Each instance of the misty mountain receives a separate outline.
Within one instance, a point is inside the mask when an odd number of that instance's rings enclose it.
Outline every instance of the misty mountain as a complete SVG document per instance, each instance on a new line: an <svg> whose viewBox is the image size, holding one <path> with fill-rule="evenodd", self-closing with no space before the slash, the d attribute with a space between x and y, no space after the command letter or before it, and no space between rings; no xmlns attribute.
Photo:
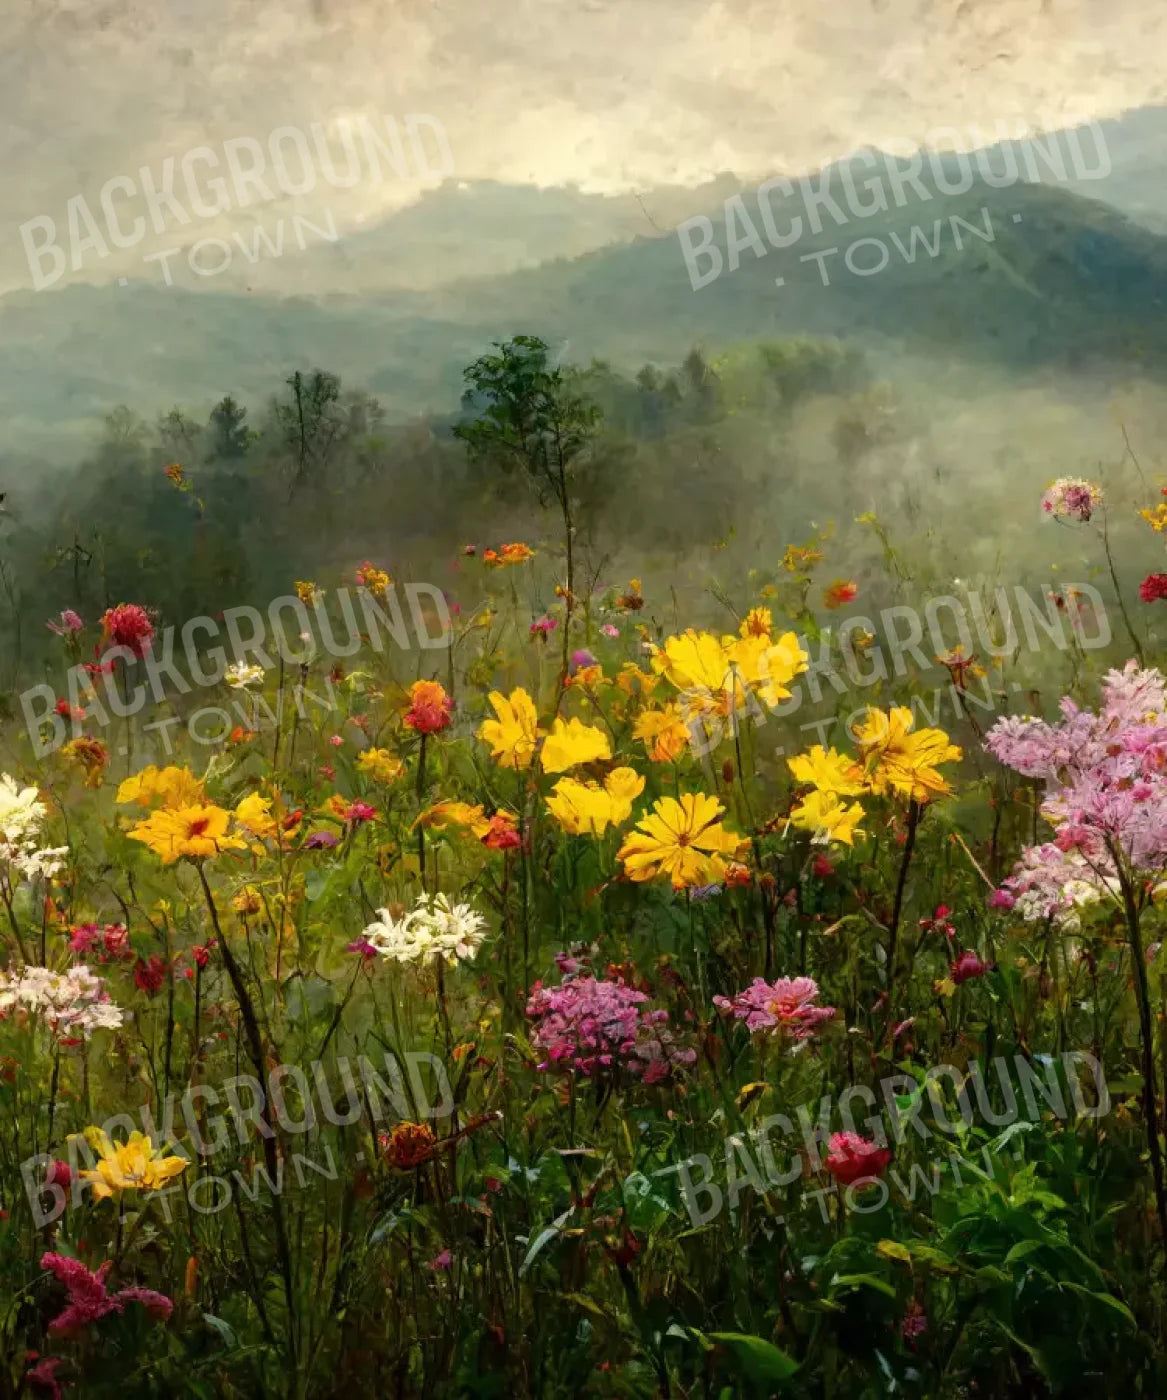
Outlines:
<svg viewBox="0 0 1167 1400"><path fill-rule="evenodd" d="M65 453L97 417L122 402L145 416L177 403L202 414L227 391L258 408L292 367L319 365L377 393L393 416L452 411L458 401L461 369L490 342L521 330L541 334L576 362L597 354L632 369L646 361L675 363L696 342L711 350L744 340L809 335L838 336L871 349L889 366L897 355L940 358L1012 371L1058 369L1159 375L1167 365L1167 241L1104 204L1057 185L1018 184L1002 190L984 186L833 224L779 252L767 246L756 198L747 191L731 209L731 232L740 240L755 233L731 271L724 200L709 211L711 241L722 261L721 275L694 291L675 231L646 237L494 276L467 277L423 290L289 298L131 283L12 294L0 301L0 395L10 462L15 449ZM488 197L501 209L506 197L498 187Z"/></svg>

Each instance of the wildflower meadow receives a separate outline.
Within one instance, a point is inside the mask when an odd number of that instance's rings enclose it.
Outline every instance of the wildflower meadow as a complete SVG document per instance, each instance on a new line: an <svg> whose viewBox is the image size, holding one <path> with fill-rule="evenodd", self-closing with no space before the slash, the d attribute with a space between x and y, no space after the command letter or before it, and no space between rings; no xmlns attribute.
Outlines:
<svg viewBox="0 0 1167 1400"><path fill-rule="evenodd" d="M709 551L696 586L612 553L588 524L588 466L604 424L584 382L551 366L542 340L520 335L469 366L455 450L526 491L508 538L467 539L450 551L425 640L373 646L369 618L399 618L399 561L358 556L282 582L290 604L234 648L203 631L179 697L132 699L180 616L144 591L94 602L81 586L34 626L47 648L55 705L10 706L0 780L0 1396L325 1397L344 1395L593 1397L1162 1395L1167 1379L1167 683L1152 629L1167 573L1129 580L1118 536L1155 548L1167 525L1159 483L1120 489L1066 475L1033 495L1025 530L1091 558L1097 603L1070 586L1043 598L1035 647L992 586L960 585L978 625L936 638L934 600L957 586L913 575L910 531L876 511L800 539L770 538L757 565L735 567L733 539ZM879 589L902 623L894 664L865 609ZM157 484L182 504L203 490L195 465L171 461Z"/></svg>

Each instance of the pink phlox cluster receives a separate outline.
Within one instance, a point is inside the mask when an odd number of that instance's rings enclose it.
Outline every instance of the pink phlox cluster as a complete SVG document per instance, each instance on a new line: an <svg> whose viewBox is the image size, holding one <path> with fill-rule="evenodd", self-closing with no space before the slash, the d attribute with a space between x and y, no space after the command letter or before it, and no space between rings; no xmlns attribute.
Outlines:
<svg viewBox="0 0 1167 1400"><path fill-rule="evenodd" d="M537 1066L541 1071L561 1066L590 1078L617 1067L651 1085L667 1077L674 1068L695 1063L696 1051L679 1043L668 1024L668 1011L647 1007L648 995L622 983L584 976L569 978L556 987L545 987L537 981L531 989L526 1011L535 1024L532 1041L547 1057Z"/></svg>
<svg viewBox="0 0 1167 1400"><path fill-rule="evenodd" d="M1001 762L1027 776L1044 779L1047 791L1040 811L1055 829L1055 840L1029 848L1003 886L1026 918L1065 918L1073 909L1119 889L1116 859L1137 876L1158 875L1167 863L1167 719L1164 678L1158 670L1140 668L1131 660L1122 671L1112 670L1104 679L1102 705L1097 713L1084 710L1066 698L1062 702L1063 723L1054 726L1037 719L1011 717L997 722L986 739L986 746Z"/></svg>

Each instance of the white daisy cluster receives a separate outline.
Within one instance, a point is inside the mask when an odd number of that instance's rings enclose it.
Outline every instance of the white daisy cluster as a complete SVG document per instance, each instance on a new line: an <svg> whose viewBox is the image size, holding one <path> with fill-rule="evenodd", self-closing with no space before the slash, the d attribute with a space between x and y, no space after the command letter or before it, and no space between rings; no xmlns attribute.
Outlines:
<svg viewBox="0 0 1167 1400"><path fill-rule="evenodd" d="M227 684L233 688L244 689L254 684L261 683L265 676L265 670L263 666L256 664L249 664L243 661L239 661L226 668L224 675Z"/></svg>
<svg viewBox="0 0 1167 1400"><path fill-rule="evenodd" d="M363 937L386 960L402 962L427 961L441 957L451 964L474 957L486 936L486 922L469 904L450 904L445 895L420 896L414 909L396 920L384 909L378 910L379 919L366 926Z"/></svg>
<svg viewBox="0 0 1167 1400"><path fill-rule="evenodd" d="M34 787L19 789L11 776L0 774L0 865L6 865L27 880L53 875L60 869L69 847L41 848L38 840L40 829L48 815L48 810L40 800Z"/></svg>
<svg viewBox="0 0 1167 1400"><path fill-rule="evenodd" d="M84 965L75 965L65 972L56 972L44 967L30 966L15 975L0 971L0 1018L6 1018L15 1010L22 1010L40 1019L59 1036L89 1035L98 1028L116 1029L124 1021L123 1011L110 1000L102 978L94 974Z"/></svg>

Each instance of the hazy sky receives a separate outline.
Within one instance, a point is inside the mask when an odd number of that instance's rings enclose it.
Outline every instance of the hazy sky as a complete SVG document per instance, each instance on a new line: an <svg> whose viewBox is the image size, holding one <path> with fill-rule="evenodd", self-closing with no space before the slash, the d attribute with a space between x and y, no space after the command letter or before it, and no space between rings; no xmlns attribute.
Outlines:
<svg viewBox="0 0 1167 1400"><path fill-rule="evenodd" d="M997 122L1050 126L1109 116L1167 98L1167 9L1152 0L730 0L282 0L7 0L0 24L0 134L5 170L5 220L0 242L0 291L33 285L19 226L42 215L52 219L65 268L56 284L162 273L144 257L296 210L350 232L417 198L428 182L412 161L408 175L372 179L367 162L351 189L327 186L263 205L257 192L249 208L229 183L216 213L193 214L181 174L181 159L196 148L195 179L225 174L224 141L250 137L270 159L269 136L281 127L338 133L345 122L429 113L448 137L453 177L550 185L574 183L594 192L644 190L661 183L696 184L725 169L747 178L811 169L866 144L918 143L935 127L950 126L965 149L994 141ZM175 199L190 223L163 209L164 230L152 228L137 172L144 165L160 180L168 157L175 161ZM75 205L76 237L90 240L73 269L66 201L83 195L97 238ZM107 194L127 246L116 248L99 196L119 175L134 183ZM42 272L52 274L56 255L43 253ZM43 225L31 236L39 246L50 238ZM141 238L133 239L138 215L147 216Z"/></svg>

